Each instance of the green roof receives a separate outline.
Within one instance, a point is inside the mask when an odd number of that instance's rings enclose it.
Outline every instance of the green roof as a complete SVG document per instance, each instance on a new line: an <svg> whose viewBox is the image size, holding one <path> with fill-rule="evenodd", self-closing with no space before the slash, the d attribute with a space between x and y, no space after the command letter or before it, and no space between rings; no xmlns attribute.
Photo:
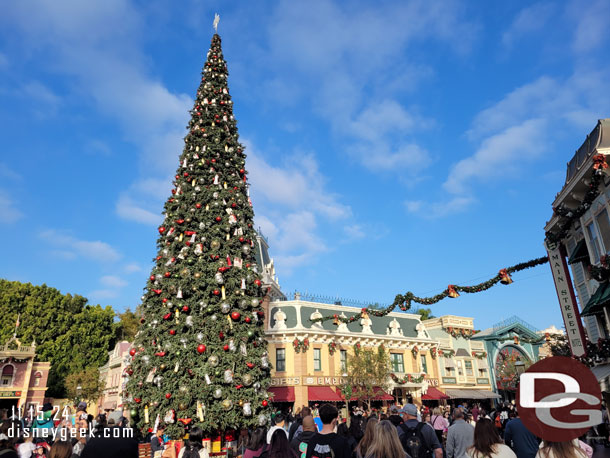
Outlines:
<svg viewBox="0 0 610 458"><path fill-rule="evenodd" d="M570 255L568 261L569 264L572 264L584 261L589 259L589 255L585 240L583 239L578 242L576 246Z"/></svg>
<svg viewBox="0 0 610 458"><path fill-rule="evenodd" d="M603 312L603 306L610 304L610 282L605 282L600 284L596 291L593 295L589 300L584 308L581 313L581 316L588 316Z"/></svg>

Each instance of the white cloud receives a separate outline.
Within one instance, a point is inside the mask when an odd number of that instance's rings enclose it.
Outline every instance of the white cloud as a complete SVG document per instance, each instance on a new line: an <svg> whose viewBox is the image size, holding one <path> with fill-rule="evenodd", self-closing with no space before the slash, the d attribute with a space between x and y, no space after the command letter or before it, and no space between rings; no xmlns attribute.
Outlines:
<svg viewBox="0 0 610 458"><path fill-rule="evenodd" d="M445 201L429 203L421 201L406 201L405 204L408 212L416 214L424 218L431 219L442 218L454 214L459 213L469 208L476 200L470 196L456 196L449 198Z"/></svg>
<svg viewBox="0 0 610 458"><path fill-rule="evenodd" d="M504 46L511 47L517 41L532 33L542 29L550 18L554 11L554 5L550 3L542 2L534 4L523 9L519 12L507 30L502 34L502 42Z"/></svg>
<svg viewBox="0 0 610 458"><path fill-rule="evenodd" d="M16 203L9 193L7 191L0 189L0 224L9 224L17 222L19 220L24 216L22 212L16 207Z"/></svg>
<svg viewBox="0 0 610 458"><path fill-rule="evenodd" d="M594 0L592 1L573 1L568 4L567 14L575 23L573 40L572 45L573 52L577 55L595 52L601 45L607 45L608 31L608 19L610 16L610 3L606 0Z"/></svg>
<svg viewBox="0 0 610 458"><path fill-rule="evenodd" d="M118 297L118 291L113 289L99 289L91 292L87 295L90 302L101 302L105 300L114 299Z"/></svg>
<svg viewBox="0 0 610 458"><path fill-rule="evenodd" d="M5 179L9 179L15 181L21 180L22 176L21 175L10 168L5 164L0 162L0 177L4 178Z"/></svg>
<svg viewBox="0 0 610 458"><path fill-rule="evenodd" d="M390 4L361 4L356 8L330 0L320 0L304 3L283 0L273 14L269 34L269 58L276 66L279 62L292 70L292 77L300 83L302 92L309 97L314 112L329 122L334 131L351 139L347 144L346 153L354 151L352 143L361 144L364 139L369 144L356 150L354 157L366 167L373 170L387 170L399 167L413 173L427 164L427 156L412 136L414 130L425 127L414 114L413 108L408 110L398 102L395 93L413 88L417 81L430 76L430 68L415 62L396 61L395 56L419 41L428 39L440 42L458 53L466 51L477 32L477 27L465 20L461 4L453 1L443 2L443 6L420 0ZM376 152L376 161L370 161L367 155L361 152L365 149ZM403 78L388 76L402 74Z"/></svg>
<svg viewBox="0 0 610 458"><path fill-rule="evenodd" d="M142 271L142 270L141 266L136 263L129 263L124 267L124 271L127 273L134 273Z"/></svg>
<svg viewBox="0 0 610 458"><path fill-rule="evenodd" d="M121 288L127 285L128 283L124 280L117 276L111 275L107 275L100 278L100 283L104 286L110 288Z"/></svg>
<svg viewBox="0 0 610 458"><path fill-rule="evenodd" d="M95 104L98 110L116 120L121 128L125 139L136 146L144 177L166 176L175 169L177 152L180 151L189 109L192 105L191 96L173 93L151 74L146 57L142 51L142 41L147 31L144 16L130 0L117 0L106 2L81 2L74 0L59 0L38 4L34 7L27 2L15 2L4 8L0 24L15 29L27 52L40 52L41 65L46 65L48 70L71 77L73 82L72 91ZM155 217L146 206L147 198L126 198L122 194L117 203L117 211L121 217L153 225ZM41 96L49 102L54 98L41 88L31 85L27 89L32 97ZM112 33L108 32L111 23Z"/></svg>
<svg viewBox="0 0 610 458"><path fill-rule="evenodd" d="M475 179L488 181L498 177L505 177L528 161L543 154L546 150L546 121L542 119L529 119L518 125L509 127L497 134L486 138L481 145L473 155L458 162L449 172L449 176L442 187L452 194L463 194L468 193Z"/></svg>
<svg viewBox="0 0 610 458"><path fill-rule="evenodd" d="M44 104L48 106L45 109L49 107L56 107L62 99L49 88L39 81L29 81L31 82L24 83L21 89L22 94L36 102L36 104Z"/></svg>
<svg viewBox="0 0 610 458"><path fill-rule="evenodd" d="M121 254L110 245L101 241L93 241L81 240L70 235L67 235L52 229L43 231L39 234L40 238L62 249L64 254L65 259L67 253L73 253L74 255L90 259L101 262L114 262L121 258Z"/></svg>
<svg viewBox="0 0 610 458"><path fill-rule="evenodd" d="M163 217L159 210L162 206L164 201L169 195L171 187L170 180L149 178L139 180L135 182L125 191L121 193L117 202L116 207L117 214L123 219L150 225L157 225L162 222Z"/></svg>
<svg viewBox="0 0 610 458"><path fill-rule="evenodd" d="M344 231L349 239L352 240L356 240L364 238L366 234L361 224L353 224L352 225L346 226L344 227Z"/></svg>

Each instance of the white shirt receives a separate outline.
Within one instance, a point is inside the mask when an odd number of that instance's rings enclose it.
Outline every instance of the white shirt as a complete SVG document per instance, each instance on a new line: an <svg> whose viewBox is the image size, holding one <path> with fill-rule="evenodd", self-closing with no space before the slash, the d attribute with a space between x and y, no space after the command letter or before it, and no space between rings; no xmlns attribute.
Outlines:
<svg viewBox="0 0 610 458"><path fill-rule="evenodd" d="M287 439L288 438L288 434L284 428L276 425L271 427L267 434L267 444L270 444L271 440L272 437L274 432L279 429L283 431L286 435Z"/></svg>
<svg viewBox="0 0 610 458"><path fill-rule="evenodd" d="M35 444L32 442L24 442L18 446L17 452L18 452L20 458L30 458L32 454L32 453L36 448Z"/></svg>
<svg viewBox="0 0 610 458"><path fill-rule="evenodd" d="M494 453L488 457L490 458L517 458L516 454L505 444L495 444L494 449ZM484 458L481 454L474 453L468 448L465 455L470 458Z"/></svg>

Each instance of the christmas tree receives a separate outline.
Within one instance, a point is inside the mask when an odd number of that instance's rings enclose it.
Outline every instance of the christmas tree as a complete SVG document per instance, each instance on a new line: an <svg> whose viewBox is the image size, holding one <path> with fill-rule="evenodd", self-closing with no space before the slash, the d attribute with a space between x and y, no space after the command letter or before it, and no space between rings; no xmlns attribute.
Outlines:
<svg viewBox="0 0 610 458"><path fill-rule="evenodd" d="M126 389L133 421L143 430L153 427L158 414L171 438L181 438L185 430L195 425L209 433L264 423L269 410L266 389L269 383L269 365L263 333L263 317L261 286L253 253L255 236L252 205L249 197L244 149L238 141L238 133L227 84L228 71L221 49L221 38L214 34L204 67L173 188L164 208L165 220L159 228L158 253L142 299L142 323L133 345Z"/></svg>

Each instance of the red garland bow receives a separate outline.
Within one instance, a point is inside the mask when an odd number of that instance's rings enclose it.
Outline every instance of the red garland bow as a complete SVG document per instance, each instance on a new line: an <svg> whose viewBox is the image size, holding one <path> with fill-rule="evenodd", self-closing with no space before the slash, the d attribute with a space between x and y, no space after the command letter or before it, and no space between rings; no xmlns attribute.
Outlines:
<svg viewBox="0 0 610 458"><path fill-rule="evenodd" d="M593 155L593 160L594 164L593 167L596 171L597 170L601 168L604 169L608 168L608 164L606 163L606 159L604 154L598 154L594 156Z"/></svg>

